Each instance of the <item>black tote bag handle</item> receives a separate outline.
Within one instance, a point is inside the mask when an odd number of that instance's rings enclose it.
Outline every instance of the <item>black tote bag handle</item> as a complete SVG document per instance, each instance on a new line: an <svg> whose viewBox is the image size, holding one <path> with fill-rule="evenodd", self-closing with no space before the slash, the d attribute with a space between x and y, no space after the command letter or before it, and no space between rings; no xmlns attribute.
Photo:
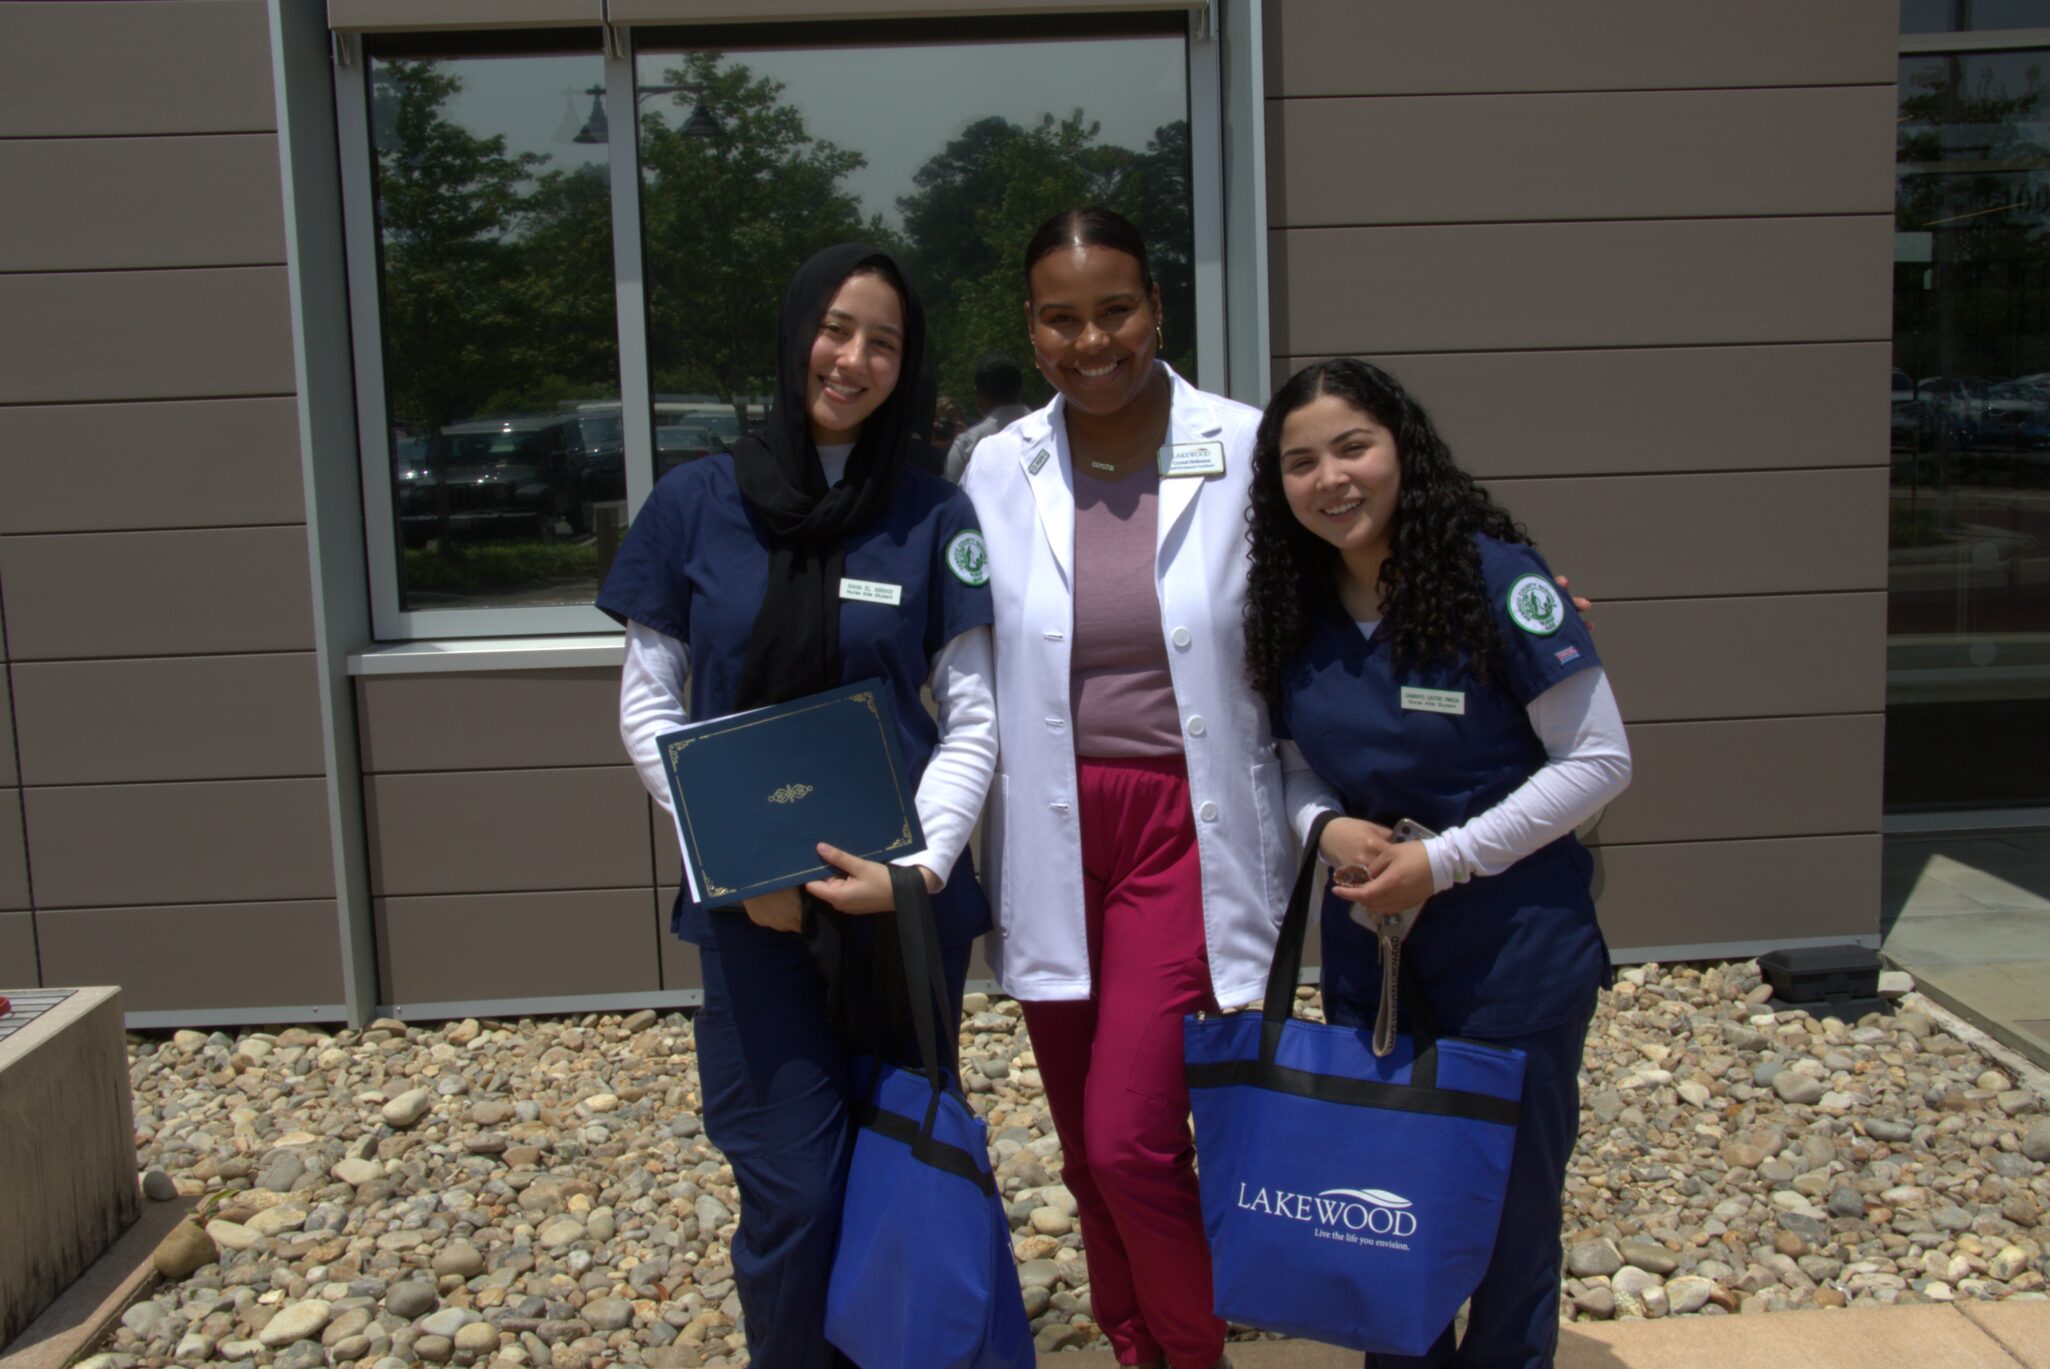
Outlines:
<svg viewBox="0 0 2050 1369"><path fill-rule="evenodd" d="M1297 877L1280 929L1266 987L1259 1064L1264 1069L1275 1064L1285 1024L1291 1019L1309 917L1309 907L1322 835L1330 823L1344 814L1326 811L1316 818L1305 843ZM1416 983L1410 961L1405 956L1399 969L1401 994L1408 1007L1414 1048L1410 1084L1421 1089L1436 1087L1437 1061L1435 1026Z"/></svg>
<svg viewBox="0 0 2050 1369"><path fill-rule="evenodd" d="M902 961L910 1018L918 1049L919 1062L933 1093L923 1132L930 1135L938 1099L950 1078L958 1078L958 1023L951 1027L945 1020L952 1001L946 987L933 907L920 870L894 865L889 867L895 907L894 920Z"/></svg>

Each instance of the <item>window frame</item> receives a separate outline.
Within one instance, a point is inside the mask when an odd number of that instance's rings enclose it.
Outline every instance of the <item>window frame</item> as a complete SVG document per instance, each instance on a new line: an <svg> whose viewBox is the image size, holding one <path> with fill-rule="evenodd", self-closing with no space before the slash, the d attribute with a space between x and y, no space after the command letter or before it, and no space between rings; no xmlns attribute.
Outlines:
<svg viewBox="0 0 2050 1369"><path fill-rule="evenodd" d="M378 241L373 188L369 75L362 33L335 32L332 55L357 424L357 453L372 636L378 645L619 634L617 623L591 605L409 609L400 606L400 547L394 516ZM1221 44L1207 8L1193 8L1183 40L1190 140L1197 374L1190 379L1202 389L1229 394L1232 380L1264 395L1266 376L1238 376L1267 362L1232 364L1227 311L1233 299L1257 298L1265 308L1266 281L1235 281L1227 251L1226 161L1243 137L1226 127L1227 90ZM607 140L615 301L629 524L651 492L655 457L641 217L640 139L625 136ZM608 110L635 109L636 31L673 38L678 26L674 22L611 26L597 31ZM1016 16L937 21L882 21L862 27L876 34L876 46L902 42L907 28L961 32L1016 30ZM810 34L848 26L816 22L743 26L766 36L802 44ZM452 53L490 52L495 32L445 33ZM1087 34L1090 23L1054 15L1048 27ZM1263 250L1239 263L1241 273L1265 266ZM474 651L450 654L477 669ZM1265 196L1264 182L1243 187L1242 193ZM359 671L369 653L357 653L350 662ZM508 656L530 656L508 640ZM582 29L555 31L588 41ZM1140 3L1129 11L1135 18L1150 12ZM718 25L719 37L744 27Z"/></svg>

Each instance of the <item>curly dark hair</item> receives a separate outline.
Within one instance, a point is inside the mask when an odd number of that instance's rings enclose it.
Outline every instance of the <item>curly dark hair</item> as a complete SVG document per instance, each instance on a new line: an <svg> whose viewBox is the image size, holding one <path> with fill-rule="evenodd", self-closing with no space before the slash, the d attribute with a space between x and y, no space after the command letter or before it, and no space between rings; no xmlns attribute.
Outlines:
<svg viewBox="0 0 2050 1369"><path fill-rule="evenodd" d="M1308 641L1310 623L1322 612L1342 612L1337 592L1338 550L1300 524L1288 506L1280 471L1281 432L1288 415L1320 396L1333 395L1363 411L1393 434L1400 466L1400 486L1387 559L1379 572L1382 624L1397 664L1406 669L1465 661L1479 679L1490 675L1500 642L1473 536L1481 532L1506 542L1529 544L1528 536L1455 461L1426 412L1393 376L1364 360L1338 359L1313 364L1298 372L1276 392L1263 413L1256 437L1247 538L1250 545L1249 587L1245 607L1247 670L1253 688L1271 703L1278 702L1284 671Z"/></svg>

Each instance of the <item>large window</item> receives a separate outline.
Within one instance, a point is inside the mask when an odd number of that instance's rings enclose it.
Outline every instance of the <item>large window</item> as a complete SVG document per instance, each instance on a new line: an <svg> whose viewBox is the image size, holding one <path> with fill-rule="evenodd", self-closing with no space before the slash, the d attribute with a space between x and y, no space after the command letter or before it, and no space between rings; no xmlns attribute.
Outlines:
<svg viewBox="0 0 2050 1369"><path fill-rule="evenodd" d="M764 412L781 286L806 255L837 240L874 240L902 256L926 303L929 335L915 460L936 470L956 430L979 417L970 376L982 355L1002 350L1023 366L1032 403L1047 397L1026 343L1020 258L1031 229L1057 208L1096 201L1118 207L1145 230L1164 297L1167 358L1187 375L1219 386L1221 275L1199 269L1199 241L1216 253L1216 71L1193 70L1185 16L1156 14L1055 25L1036 20L660 30L631 34L626 52L605 56L595 34L367 40L359 68L338 71L351 225L351 273L374 620L379 639L603 631L612 625L589 606L633 510L669 468L722 449Z"/></svg>
<svg viewBox="0 0 2050 1369"><path fill-rule="evenodd" d="M2050 803L2050 620L2050 85L2050 49L1917 52L1906 42L1900 60L1890 550L1887 802L1895 811L1983 808ZM1950 28L1969 29L1974 15L2042 14L2049 4L1948 5Z"/></svg>

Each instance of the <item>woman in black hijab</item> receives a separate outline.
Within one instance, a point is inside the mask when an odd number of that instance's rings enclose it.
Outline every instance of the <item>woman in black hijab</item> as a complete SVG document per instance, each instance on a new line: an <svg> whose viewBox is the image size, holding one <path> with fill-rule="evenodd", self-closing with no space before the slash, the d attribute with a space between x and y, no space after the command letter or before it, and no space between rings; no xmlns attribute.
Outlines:
<svg viewBox="0 0 2050 1369"><path fill-rule="evenodd" d="M716 717L875 676L890 686L927 849L896 862L921 868L933 900L957 1017L971 941L989 927L989 910L964 849L995 765L987 564L972 506L949 482L906 465L925 328L917 296L892 256L867 244L843 244L814 255L788 283L779 320L776 388L766 425L723 453L680 467L662 479L635 520L597 602L627 628L620 712L622 737L654 799L671 805L654 738L692 718ZM864 914L891 907L888 867L821 847L843 876L722 908L700 905L679 889L671 929L698 947L705 992L695 1029L706 1132L733 1164L742 1202L731 1254L754 1362L796 1369L846 1362L824 1340L820 1324L852 1137L847 1094L848 1047L835 1027L828 978L816 953L821 921L836 926L857 963L871 940ZM935 720L919 697L928 682L939 711Z"/></svg>

